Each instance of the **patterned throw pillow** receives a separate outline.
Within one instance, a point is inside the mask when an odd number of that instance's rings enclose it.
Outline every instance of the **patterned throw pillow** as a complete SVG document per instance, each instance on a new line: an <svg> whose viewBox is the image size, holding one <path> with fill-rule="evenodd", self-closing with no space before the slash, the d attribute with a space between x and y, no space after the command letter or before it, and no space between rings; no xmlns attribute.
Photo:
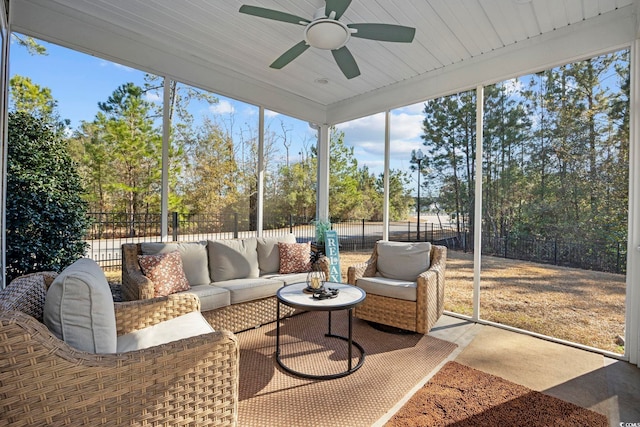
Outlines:
<svg viewBox="0 0 640 427"><path fill-rule="evenodd" d="M154 283L155 293L155 297L166 296L181 291L189 290L190 286L183 269L181 257L179 251L174 251L169 253L150 255L139 255L138 260L144 274Z"/></svg>
<svg viewBox="0 0 640 427"><path fill-rule="evenodd" d="M279 257L280 264L279 273L282 274L299 273L311 271L311 265L310 254L311 250L310 246L310 242L304 243L290 243L278 242Z"/></svg>

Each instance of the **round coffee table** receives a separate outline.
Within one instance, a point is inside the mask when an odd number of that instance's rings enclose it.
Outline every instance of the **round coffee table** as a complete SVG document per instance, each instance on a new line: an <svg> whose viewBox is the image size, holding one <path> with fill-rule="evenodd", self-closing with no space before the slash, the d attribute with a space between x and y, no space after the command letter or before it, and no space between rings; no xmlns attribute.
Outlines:
<svg viewBox="0 0 640 427"><path fill-rule="evenodd" d="M286 286L277 290L277 301L276 350L276 361L284 370L294 375L305 378L326 380L343 377L354 372L363 365L365 357L365 352L361 345L354 341L352 337L353 309L364 301L366 297L365 291L355 286L332 282L325 282L325 288L339 289L338 297L322 300L314 298L312 294L304 292L307 283L299 283ZM300 372L292 369L285 365L280 356L280 304L284 304L290 307L307 311L328 311L328 332L324 335L327 337L340 339L348 342L347 370L338 373L326 375L317 375ZM348 337L333 334L331 330L331 319L332 311L347 310L348 320ZM358 349L360 356L357 364L353 367L352 356L353 346Z"/></svg>

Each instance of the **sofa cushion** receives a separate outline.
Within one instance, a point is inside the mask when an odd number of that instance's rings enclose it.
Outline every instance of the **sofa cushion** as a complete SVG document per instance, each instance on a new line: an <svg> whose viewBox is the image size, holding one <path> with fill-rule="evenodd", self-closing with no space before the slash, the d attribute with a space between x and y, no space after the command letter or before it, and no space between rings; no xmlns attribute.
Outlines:
<svg viewBox="0 0 640 427"><path fill-rule="evenodd" d="M278 242L289 243L296 243L295 234L289 233L285 235L274 237L263 237L257 238L257 253L260 272L260 276L267 274L276 273L279 271L280 265L280 258L278 246Z"/></svg>
<svg viewBox="0 0 640 427"><path fill-rule="evenodd" d="M116 353L116 326L113 299L109 285L103 271L94 260L87 258L81 258L65 269L56 278L51 285L46 295L43 317L44 323L54 335L76 349L93 353Z"/></svg>
<svg viewBox="0 0 640 427"><path fill-rule="evenodd" d="M283 281L261 278L252 278L248 279L237 279L220 282L214 282L213 286L217 286L229 290L230 294L230 300L231 304L235 304L275 296L278 289L284 286Z"/></svg>
<svg viewBox="0 0 640 427"><path fill-rule="evenodd" d="M379 241L377 244L377 270L383 277L414 282L420 274L426 271L430 266L430 258L431 244L428 242L416 242L412 243Z"/></svg>
<svg viewBox="0 0 640 427"><path fill-rule="evenodd" d="M183 269L181 257L177 251L167 253L163 253L154 255L139 255L138 258L143 274L153 282L155 290L155 297L166 296L178 292L188 290L190 286Z"/></svg>
<svg viewBox="0 0 640 427"><path fill-rule="evenodd" d="M191 337L214 332L214 329L209 325L200 312L196 311L173 318L159 323L146 328L122 335L117 338L117 352L121 353L143 349Z"/></svg>
<svg viewBox="0 0 640 427"><path fill-rule="evenodd" d="M278 244L280 263L279 273L282 274L299 273L311 271L311 253L310 242L302 243L287 243L279 242Z"/></svg>
<svg viewBox="0 0 640 427"><path fill-rule="evenodd" d="M416 282L386 278L378 276L372 277L362 277L356 281L356 285L364 290L367 294L371 294L410 301L416 301L417 297L417 286Z"/></svg>
<svg viewBox="0 0 640 427"><path fill-rule="evenodd" d="M256 238L249 238L238 240L230 240L208 241L209 264L210 276L213 282L223 281L244 278L257 278L259 274L257 251L257 242Z"/></svg>
<svg viewBox="0 0 640 427"><path fill-rule="evenodd" d="M213 310L230 305L230 292L226 289L211 285L198 285L196 286L192 286L189 290L184 292L194 294L200 299L200 311L203 312Z"/></svg>
<svg viewBox="0 0 640 427"><path fill-rule="evenodd" d="M177 250L181 256L184 272L188 281L191 286L209 284L211 280L209 275L207 246L206 242L173 242L167 243L155 242L141 243L141 250L143 255L151 255L172 252Z"/></svg>
<svg viewBox="0 0 640 427"><path fill-rule="evenodd" d="M261 278L270 279L280 281L284 283L284 285L290 285L290 284L306 282L308 274L308 271L303 273L282 274L276 273L272 274L268 274L261 276Z"/></svg>

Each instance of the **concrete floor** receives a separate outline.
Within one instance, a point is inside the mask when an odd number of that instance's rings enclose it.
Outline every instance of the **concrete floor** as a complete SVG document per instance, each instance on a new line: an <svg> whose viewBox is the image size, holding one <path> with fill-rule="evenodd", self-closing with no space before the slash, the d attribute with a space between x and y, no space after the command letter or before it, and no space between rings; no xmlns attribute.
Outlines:
<svg viewBox="0 0 640 427"><path fill-rule="evenodd" d="M603 414L608 417L611 426L630 425L640 425L640 368L634 365L591 352L491 326L477 324L450 316L442 316L429 335L459 344L457 348L448 360L453 360L474 368L496 375L534 390L548 394Z"/></svg>

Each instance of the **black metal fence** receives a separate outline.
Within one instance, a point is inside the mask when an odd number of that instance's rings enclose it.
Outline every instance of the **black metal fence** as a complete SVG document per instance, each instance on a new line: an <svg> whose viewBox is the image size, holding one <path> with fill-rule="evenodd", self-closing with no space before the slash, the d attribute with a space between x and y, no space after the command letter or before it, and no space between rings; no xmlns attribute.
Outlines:
<svg viewBox="0 0 640 427"><path fill-rule="evenodd" d="M125 243L132 243L162 241L161 228L161 214L132 215L105 213L91 213L91 227L86 238L89 245L87 256L94 259L105 269L121 269L121 246ZM254 237L256 233L250 225L248 218L236 213L228 215L201 215L181 216L173 212L167 220L168 231L167 240L178 241L194 241ZM383 238L383 223L364 220L333 222L331 228L337 231L342 251L359 251L372 249L376 241ZM295 234L298 242L315 241L315 227L309 218L290 216L286 218L264 218L263 236L270 237L291 233ZM421 240L447 245L450 249L460 249L460 241L454 229L424 222L419 229ZM416 241L418 234L416 221L390 222L388 239L398 241Z"/></svg>
<svg viewBox="0 0 640 427"><path fill-rule="evenodd" d="M618 273L626 273L626 242L586 243L565 242L559 239L500 237L484 234L482 238L482 254L576 268ZM92 226L86 238L89 245L87 256L94 258L104 269L121 269L121 244L128 243L162 241L160 214L131 215L104 213L91 213ZM168 230L167 240L180 241L214 240L251 237L257 235L248 216L237 213L226 215L198 215L182 216L172 212L167 220ZM433 223L420 223L420 230L414 220L389 223L389 240L404 241L427 241L445 246L453 250L472 251L473 245L470 231L458 231L453 225L440 225ZM368 251L383 237L383 223L364 220L332 222L332 229L337 231L342 251ZM264 218L263 236L272 237L289 233L295 234L298 242L315 241L315 228L311 219L291 216L287 218Z"/></svg>
<svg viewBox="0 0 640 427"><path fill-rule="evenodd" d="M626 274L627 241L604 242L570 242L559 239L549 239L526 237L501 237L484 234L482 238L482 253L494 256L583 269L615 273Z"/></svg>

